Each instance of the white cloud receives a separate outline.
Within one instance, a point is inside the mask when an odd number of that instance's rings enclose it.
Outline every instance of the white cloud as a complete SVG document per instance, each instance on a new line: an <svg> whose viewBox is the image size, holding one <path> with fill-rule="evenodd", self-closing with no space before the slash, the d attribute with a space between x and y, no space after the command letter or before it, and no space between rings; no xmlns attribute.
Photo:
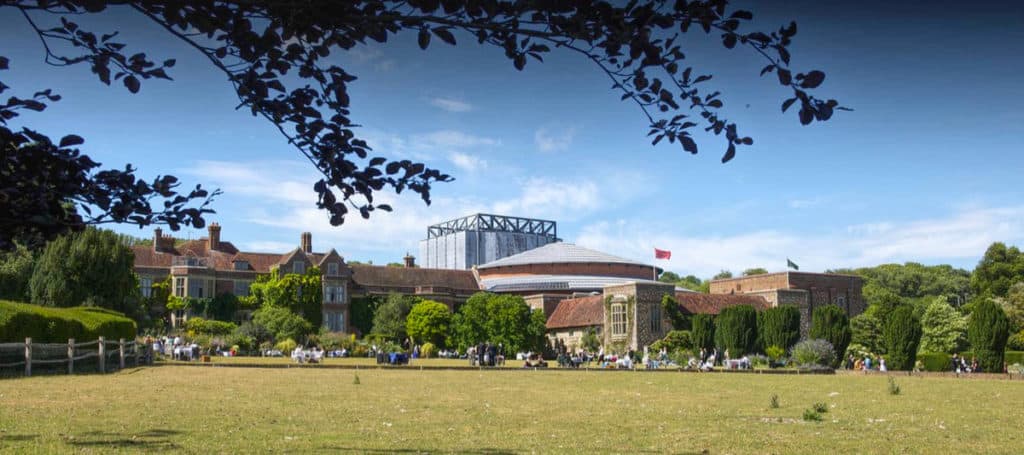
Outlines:
<svg viewBox="0 0 1024 455"><path fill-rule="evenodd" d="M449 155L449 160L457 167L467 172L472 173L486 168L488 162L476 156L460 152L451 152Z"/></svg>
<svg viewBox="0 0 1024 455"><path fill-rule="evenodd" d="M493 204L493 212L498 213L519 216L526 216L562 220L571 219L599 209L602 205L603 198L601 189L593 180L556 180L540 178L530 178L522 184L522 192L517 197L500 201Z"/></svg>
<svg viewBox="0 0 1024 455"><path fill-rule="evenodd" d="M813 197L815 198L802 199L798 199L790 200L789 203L790 208L797 209L804 209L814 207L819 205L825 200L821 197Z"/></svg>
<svg viewBox="0 0 1024 455"><path fill-rule="evenodd" d="M471 104L458 100L438 97L430 99L430 104L445 111L456 113L468 112L474 109Z"/></svg>
<svg viewBox="0 0 1024 455"><path fill-rule="evenodd" d="M540 151L545 152L563 151L569 148L574 138L576 132L574 128L563 129L556 132L552 132L547 128L541 128L535 132L534 139L536 145Z"/></svg>
<svg viewBox="0 0 1024 455"><path fill-rule="evenodd" d="M413 136L411 142L414 147L431 149L429 148L461 149L479 147L490 147L497 146L501 144L499 140L482 136L478 136L454 130L441 130L425 134Z"/></svg>
<svg viewBox="0 0 1024 455"><path fill-rule="evenodd" d="M584 227L577 239L577 243L682 273L708 277L724 268L736 272L751 267L765 267L773 271L784 270L787 257L800 265L802 270L821 271L828 269L877 265L881 263L913 261L930 262L956 262L968 267L983 254L988 245L996 241L1018 241L1024 238L1024 206L1011 207L960 209L944 217L900 222L887 221L857 225L834 231L797 233L774 230L763 230L731 235L689 235L659 229L629 221L601 222ZM653 247L673 251L671 261L653 260Z"/></svg>

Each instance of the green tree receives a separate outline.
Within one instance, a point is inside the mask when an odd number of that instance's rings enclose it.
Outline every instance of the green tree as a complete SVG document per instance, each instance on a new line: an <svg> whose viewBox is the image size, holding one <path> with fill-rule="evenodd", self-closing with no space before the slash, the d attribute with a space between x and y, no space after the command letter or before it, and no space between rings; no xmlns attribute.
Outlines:
<svg viewBox="0 0 1024 455"><path fill-rule="evenodd" d="M883 324L872 312L865 312L850 319L851 333L851 343L861 345L873 353L885 354L885 349L884 342L882 338Z"/></svg>
<svg viewBox="0 0 1024 455"><path fill-rule="evenodd" d="M750 46L764 65L761 74L771 72L791 96L781 104L785 112L793 103L800 124L829 120L841 108L836 100L816 98L815 91L825 80L825 73L815 70L802 73L790 67L790 46L797 31L795 22L769 33L746 30L754 14L730 8L727 1L699 2L562 3L558 2L356 0L322 3L232 2L133 1L120 11L152 25L167 37L202 57L231 84L243 109L269 121L322 176L313 186L319 208L329 212L332 225L341 225L354 207L363 218L392 207L373 195L384 190L413 191L429 204L432 183L452 181L450 176L411 160L374 156L352 121L352 98L347 89L357 77L336 56L368 42L386 43L390 36L414 36L424 51L433 41L456 45L458 35L503 53L518 71L550 52L576 52L614 81L613 88L642 109L655 144L665 139L691 153L699 152L693 132L699 127L723 138L723 163L734 158L739 147L753 144L723 112L723 97L701 85L712 76L695 73L686 59L691 41L681 36L689 32L705 35L729 48ZM8 195L4 216L0 217L0 248L5 247L9 236L74 229L91 222L166 223L176 230L185 221L202 228L205 203L196 209L180 203L207 193L173 193L177 179L170 176L152 184L136 181L131 168L93 173L95 162L72 147L85 141L70 134L57 142L28 128L18 133L0 126L0 148L7 158L0 172L1 192ZM0 3L0 7L20 11L30 38L41 42L40 50L54 66L84 65L105 85L114 81L136 94L145 80L171 80L175 58L158 62L117 39L116 31L93 31L78 17L101 14L118 1L76 0L41 4L36 0L15 0ZM32 88L33 96L12 97L0 109L0 125L26 110L40 111L61 98L49 89ZM0 55L0 70L8 69L10 60ZM167 199L163 205L149 203L158 196ZM692 111L691 121L684 121L682 111Z"/></svg>
<svg viewBox="0 0 1024 455"><path fill-rule="evenodd" d="M720 272L713 276L712 280L727 279L733 278L733 273L727 270L721 270Z"/></svg>
<svg viewBox="0 0 1024 455"><path fill-rule="evenodd" d="M17 245L13 250L9 251L0 250L0 300L9 300L27 303L30 299L30 292L29 283L32 275L35 259L31 251L23 245Z"/></svg>
<svg viewBox="0 0 1024 455"><path fill-rule="evenodd" d="M777 346L788 350L800 340L800 312L798 308L792 305L782 305L777 307L770 308L760 313L758 323L759 338L762 347Z"/></svg>
<svg viewBox="0 0 1024 455"><path fill-rule="evenodd" d="M418 298L395 293L391 293L383 303L378 307L373 320L373 334L382 336L386 339L402 343L408 336L406 330L406 320L413 306L420 301Z"/></svg>
<svg viewBox="0 0 1024 455"><path fill-rule="evenodd" d="M580 342L582 348L588 352L592 353L596 353L599 349L601 345L601 340L597 337L596 332L593 328L588 328L585 332L581 338Z"/></svg>
<svg viewBox="0 0 1024 455"><path fill-rule="evenodd" d="M1015 246L1008 247L1003 243L997 242L990 245L974 270L970 279L970 286L975 295L982 296L987 295L997 297L1003 297L1007 295L1011 286L1015 283L1024 280L1024 254Z"/></svg>
<svg viewBox="0 0 1024 455"><path fill-rule="evenodd" d="M315 332L314 326L309 321L285 308L281 307L267 306L256 311L253 315L253 322L257 325L265 328L267 332L272 333L275 340L279 342L288 339L297 340L295 341L303 340L309 335Z"/></svg>
<svg viewBox="0 0 1024 455"><path fill-rule="evenodd" d="M47 244L37 262L30 280L30 291L32 303L46 306L67 307L82 305L103 307L121 312L139 322L144 321L147 315L140 301L137 278L133 270L134 255L130 249L121 243L119 236L111 231L89 228L81 232L63 236Z"/></svg>
<svg viewBox="0 0 1024 455"><path fill-rule="evenodd" d="M684 277L681 277L676 273L668 271L663 273L659 276L658 281L665 283L671 284L691 290L700 292L704 283L701 279L693 275L688 275Z"/></svg>
<svg viewBox="0 0 1024 455"><path fill-rule="evenodd" d="M967 318L962 315L955 309L947 303L946 298L936 298L926 309L921 319L922 333L918 353L952 353L963 349L966 344Z"/></svg>
<svg viewBox="0 0 1024 455"><path fill-rule="evenodd" d="M849 319L844 310L836 305L826 305L813 309L809 334L809 339L822 339L828 341L832 346L836 355L836 362L840 361L842 356L850 342L852 336Z"/></svg>
<svg viewBox="0 0 1024 455"><path fill-rule="evenodd" d="M742 276L749 276L760 275L769 273L767 269L758 267L759 268L749 268L743 271Z"/></svg>
<svg viewBox="0 0 1024 455"><path fill-rule="evenodd" d="M695 314L692 318L692 328L691 333L695 349L701 349L710 350L715 347L715 316L708 314Z"/></svg>
<svg viewBox="0 0 1024 455"><path fill-rule="evenodd" d="M1003 367L1004 353L1009 331L1009 322L1002 308L993 301L987 299L978 302L968 320L968 336L973 354L977 357L979 364L985 372L1001 372Z"/></svg>
<svg viewBox="0 0 1024 455"><path fill-rule="evenodd" d="M885 324L885 328L883 333L887 352L886 356L888 368L894 370L909 370L914 367L922 334L921 322L915 314L913 308L908 305L903 305L891 312Z"/></svg>
<svg viewBox="0 0 1024 455"><path fill-rule="evenodd" d="M304 318L315 327L320 327L323 323L322 303L323 299L322 280L320 271L316 266L308 268L304 274L282 274L275 268L268 274L259 276L255 282L250 286L250 295L246 299L246 305L253 307L269 306L284 308Z"/></svg>
<svg viewBox="0 0 1024 455"><path fill-rule="evenodd" d="M1024 329L1024 281L1018 281L1009 287L1006 297L1000 298L996 299L1003 309L1009 321L1011 333L1015 333Z"/></svg>
<svg viewBox="0 0 1024 455"><path fill-rule="evenodd" d="M415 343L432 343L436 346L445 346L445 342L449 335L449 328L451 321L451 313L447 305L439 302L428 300L422 300L414 305L409 312L406 321L406 331L411 340Z"/></svg>
<svg viewBox="0 0 1024 455"><path fill-rule="evenodd" d="M488 333L485 325L488 318L487 307L487 301L494 295L486 292L478 292L470 297L464 304L460 306L453 318L452 328L453 336L453 343L460 351L488 340Z"/></svg>
<svg viewBox="0 0 1024 455"><path fill-rule="evenodd" d="M743 355L755 352L758 331L757 326L757 312L751 305L737 305L723 308L716 318L715 335L715 344L721 349L729 351L730 356L737 358Z"/></svg>
<svg viewBox="0 0 1024 455"><path fill-rule="evenodd" d="M690 330L690 322L688 317L683 313L677 300L671 295L665 294L662 299L661 305L664 312L668 317L674 330Z"/></svg>
<svg viewBox="0 0 1024 455"><path fill-rule="evenodd" d="M377 296L364 296L356 297L352 296L350 303L350 317L351 325L356 328L360 335L366 335L372 332L374 317L377 309L384 299Z"/></svg>

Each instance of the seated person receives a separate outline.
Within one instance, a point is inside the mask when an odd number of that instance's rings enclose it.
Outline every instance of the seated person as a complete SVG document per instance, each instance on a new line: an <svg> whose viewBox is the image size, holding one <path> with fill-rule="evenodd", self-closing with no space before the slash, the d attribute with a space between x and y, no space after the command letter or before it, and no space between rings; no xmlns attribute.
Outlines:
<svg viewBox="0 0 1024 455"><path fill-rule="evenodd" d="M303 351L301 346L296 346L291 355L292 359L299 363L303 363L306 359L305 358L305 354Z"/></svg>

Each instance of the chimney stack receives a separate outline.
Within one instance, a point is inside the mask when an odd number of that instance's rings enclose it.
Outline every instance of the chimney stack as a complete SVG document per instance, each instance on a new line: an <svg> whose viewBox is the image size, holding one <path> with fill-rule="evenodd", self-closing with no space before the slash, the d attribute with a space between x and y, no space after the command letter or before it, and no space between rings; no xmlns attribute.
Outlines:
<svg viewBox="0 0 1024 455"><path fill-rule="evenodd" d="M312 252L312 238L310 232L303 232L301 235L301 247L302 251L308 254Z"/></svg>
<svg viewBox="0 0 1024 455"><path fill-rule="evenodd" d="M219 250L220 246L220 234L221 228L218 223L214 222L208 226L208 250L214 251Z"/></svg>
<svg viewBox="0 0 1024 455"><path fill-rule="evenodd" d="M153 243L153 247L154 251L161 251L162 229L158 227L154 229Z"/></svg>
<svg viewBox="0 0 1024 455"><path fill-rule="evenodd" d="M406 256L402 259L404 259L404 264L406 268L414 268L415 266L415 258L407 252Z"/></svg>

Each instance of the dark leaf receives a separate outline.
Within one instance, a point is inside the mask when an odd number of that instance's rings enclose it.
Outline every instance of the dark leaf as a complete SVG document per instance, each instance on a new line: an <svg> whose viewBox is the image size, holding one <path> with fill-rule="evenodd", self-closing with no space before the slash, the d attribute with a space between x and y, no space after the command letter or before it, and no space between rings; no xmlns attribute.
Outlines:
<svg viewBox="0 0 1024 455"><path fill-rule="evenodd" d="M429 45L431 37L430 33L425 29L420 29L418 36L418 43L419 47L423 50L427 49Z"/></svg>
<svg viewBox="0 0 1024 455"><path fill-rule="evenodd" d="M782 103L782 111L783 113L798 99L795 97L793 98L788 99Z"/></svg>
<svg viewBox="0 0 1024 455"><path fill-rule="evenodd" d="M445 42L450 45L455 45L456 41L453 35L449 30L442 28L433 28L433 33Z"/></svg>
<svg viewBox="0 0 1024 455"><path fill-rule="evenodd" d="M790 85L792 80L791 76L791 72L787 69L779 68L777 72L778 77L780 84L785 85Z"/></svg>
<svg viewBox="0 0 1024 455"><path fill-rule="evenodd" d="M136 77L132 75L128 75L130 76L125 77L123 81L125 87L132 93L137 93L140 89L140 83Z"/></svg>
<svg viewBox="0 0 1024 455"><path fill-rule="evenodd" d="M825 73L815 70L806 74L802 82L801 83L801 87L807 89L812 89L817 87L824 81L825 77Z"/></svg>
<svg viewBox="0 0 1024 455"><path fill-rule="evenodd" d="M681 144L684 150L692 154L696 154L698 151L697 145L693 139L688 135L683 135L679 137L679 139Z"/></svg>
<svg viewBox="0 0 1024 455"><path fill-rule="evenodd" d="M721 161L723 164L728 162L734 158L736 153L734 144L729 144L727 151L724 156L723 156Z"/></svg>
<svg viewBox="0 0 1024 455"><path fill-rule="evenodd" d="M84 139L82 137L75 135L68 135L63 137L60 141L59 145L61 148L74 146L84 143Z"/></svg>

